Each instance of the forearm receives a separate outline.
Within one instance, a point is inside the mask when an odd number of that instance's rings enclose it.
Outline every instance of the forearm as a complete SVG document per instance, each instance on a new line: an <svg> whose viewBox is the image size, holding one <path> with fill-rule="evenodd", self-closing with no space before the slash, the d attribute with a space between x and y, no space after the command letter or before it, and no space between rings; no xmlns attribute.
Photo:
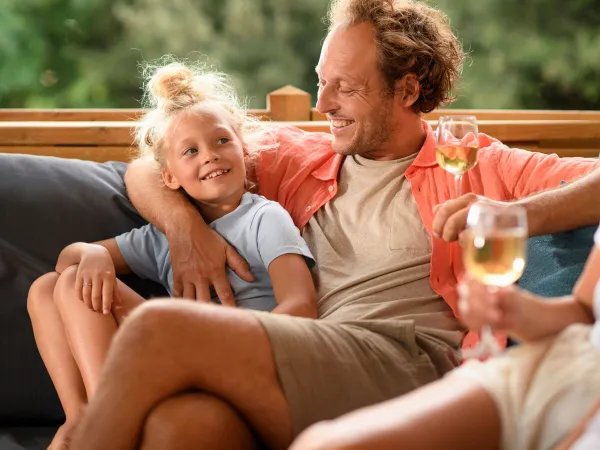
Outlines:
<svg viewBox="0 0 600 450"><path fill-rule="evenodd" d="M182 193L168 189L163 185L159 168L151 158L145 157L132 162L128 167L125 177L125 182L129 198L140 214L162 232L166 233L173 227L183 224L189 224L188 218L193 217L202 220L201 216L193 206Z"/></svg>
<svg viewBox="0 0 600 450"><path fill-rule="evenodd" d="M600 204L598 200L600 193L600 162L585 176L563 187L542 192L515 202L526 208L528 216L529 232L531 236L556 233L588 225L597 225L600 220Z"/></svg>
<svg viewBox="0 0 600 450"><path fill-rule="evenodd" d="M59 255L55 269L57 273L62 273L65 269L73 265L79 264L81 262L82 256L87 246L95 245L81 242L71 244L63 249Z"/></svg>
<svg viewBox="0 0 600 450"><path fill-rule="evenodd" d="M568 296L560 299L549 301L545 301L539 300L535 301L524 315L525 321L516 329L512 330L510 335L523 342L539 340L557 334L570 325L576 323L593 323L593 315L590 309L581 302L572 296Z"/></svg>
<svg viewBox="0 0 600 450"><path fill-rule="evenodd" d="M272 313L277 314L285 314L298 317L303 317L307 318L316 319L317 317L317 309L313 301L307 301L303 299L299 299L297 300L288 300L279 304L276 308L273 309Z"/></svg>

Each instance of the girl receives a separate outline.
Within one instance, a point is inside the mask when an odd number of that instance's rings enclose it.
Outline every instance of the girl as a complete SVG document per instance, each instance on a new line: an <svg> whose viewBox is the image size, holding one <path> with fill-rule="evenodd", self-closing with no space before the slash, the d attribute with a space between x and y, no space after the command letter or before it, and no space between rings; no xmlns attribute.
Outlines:
<svg viewBox="0 0 600 450"><path fill-rule="evenodd" d="M250 193L246 173L258 151L268 149L253 138L250 131L258 126L245 113L225 77L220 74L191 69L179 63L173 63L154 71L146 86L146 96L150 101L150 109L138 126L136 140L142 152L152 152L161 169L163 182L171 189L182 189L197 206L207 223L233 245L249 264L255 279L251 284L229 271L228 276L238 306L248 308L316 318L316 296L309 269L314 262L307 247L286 211L279 204ZM100 370L112 338L125 317L145 300L117 279L117 275L133 272L139 276L159 282L172 294L173 279L166 237L150 224L114 238L94 243L73 243L59 254L55 272L47 274L34 282L29 292L28 307L38 348L55 386L66 415L66 422L57 432L50 446L52 450L66 449L84 406L95 391ZM204 301L219 301L206 291Z"/></svg>
<svg viewBox="0 0 600 450"><path fill-rule="evenodd" d="M463 284L461 306L462 318L471 329L480 329L485 323L524 342L520 346L486 362L470 361L451 372L444 378L403 397L352 413L334 421L314 426L304 433L290 449L297 450L335 450L448 449L561 450L598 448L595 434L600 418L600 279L600 228L596 234L594 247L583 272L570 296L557 299L541 298L514 287L504 288L492 296L482 284L472 281ZM588 431L578 440L589 420L594 414L599 415L589 422ZM596 314L596 323L592 327L593 309Z"/></svg>

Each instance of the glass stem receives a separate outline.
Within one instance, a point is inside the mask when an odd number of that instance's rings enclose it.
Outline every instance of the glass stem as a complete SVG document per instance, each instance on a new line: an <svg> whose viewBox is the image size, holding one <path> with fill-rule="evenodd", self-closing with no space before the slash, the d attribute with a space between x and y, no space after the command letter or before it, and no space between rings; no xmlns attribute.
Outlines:
<svg viewBox="0 0 600 450"><path fill-rule="evenodd" d="M455 175L454 176L455 180L456 196L458 199L462 194L462 174L457 174Z"/></svg>

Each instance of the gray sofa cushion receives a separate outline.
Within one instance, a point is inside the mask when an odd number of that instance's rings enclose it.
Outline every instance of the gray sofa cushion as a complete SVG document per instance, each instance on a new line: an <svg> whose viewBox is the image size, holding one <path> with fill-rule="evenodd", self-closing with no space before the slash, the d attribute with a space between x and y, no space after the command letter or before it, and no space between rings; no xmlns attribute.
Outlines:
<svg viewBox="0 0 600 450"><path fill-rule="evenodd" d="M29 287L36 278L53 269L60 250L69 243L77 241L94 241L112 237L145 223L126 198L123 180L126 165L122 163L108 163L102 164L85 161L22 155L0 154L0 399L0 426L13 425L55 423L62 421L62 411L54 390L36 348L26 307L26 298ZM129 276L123 280L144 296L164 295L165 291L158 285Z"/></svg>

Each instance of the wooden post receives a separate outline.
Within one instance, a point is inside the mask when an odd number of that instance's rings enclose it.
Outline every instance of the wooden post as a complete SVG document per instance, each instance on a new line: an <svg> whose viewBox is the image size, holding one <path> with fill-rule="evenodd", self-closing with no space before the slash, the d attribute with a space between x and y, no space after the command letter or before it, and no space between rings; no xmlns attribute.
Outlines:
<svg viewBox="0 0 600 450"><path fill-rule="evenodd" d="M272 92L267 95L267 108L273 121L311 121L311 98L310 94L290 85L288 85Z"/></svg>

